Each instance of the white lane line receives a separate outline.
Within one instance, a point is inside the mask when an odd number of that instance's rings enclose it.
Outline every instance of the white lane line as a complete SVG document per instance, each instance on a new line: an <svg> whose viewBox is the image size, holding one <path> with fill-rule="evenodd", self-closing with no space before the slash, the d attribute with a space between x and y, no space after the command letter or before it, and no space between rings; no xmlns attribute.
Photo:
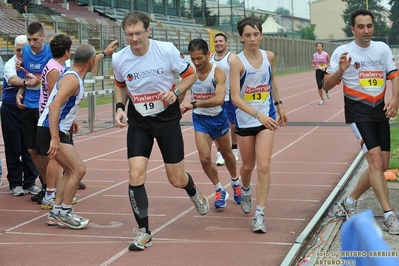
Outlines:
<svg viewBox="0 0 399 266"><path fill-rule="evenodd" d="M22 209L16 210L4 209L0 209L0 212L15 212L30 213L39 213L39 211L37 210L20 210Z"/></svg>

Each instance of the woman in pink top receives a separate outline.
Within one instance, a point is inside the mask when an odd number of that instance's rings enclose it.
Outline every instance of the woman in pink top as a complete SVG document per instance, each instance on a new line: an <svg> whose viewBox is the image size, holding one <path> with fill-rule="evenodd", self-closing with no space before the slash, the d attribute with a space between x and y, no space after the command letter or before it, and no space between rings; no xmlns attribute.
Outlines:
<svg viewBox="0 0 399 266"><path fill-rule="evenodd" d="M323 90L324 76L329 65L330 59L329 54L324 51L323 50L323 44L319 42L316 45L317 52L313 54L312 67L316 69L315 75L318 88L318 90L320 98L319 105L324 105L324 95ZM327 91L326 94L327 99L330 99L330 95Z"/></svg>

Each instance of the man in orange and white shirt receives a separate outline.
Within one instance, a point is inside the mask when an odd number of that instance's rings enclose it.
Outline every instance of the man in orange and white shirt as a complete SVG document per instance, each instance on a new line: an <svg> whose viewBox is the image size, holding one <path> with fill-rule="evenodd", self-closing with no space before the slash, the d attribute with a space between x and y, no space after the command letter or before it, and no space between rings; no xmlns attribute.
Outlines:
<svg viewBox="0 0 399 266"><path fill-rule="evenodd" d="M357 199L367 190L371 187L380 203L384 213L383 229L392 234L399 234L399 223L397 217L390 204L388 190L384 175L384 171L388 168L390 157L390 134L389 119L397 115L399 99L399 73L393 56L389 48L385 43L372 41L374 30L374 15L370 10L360 9L351 14L351 27L354 38L353 42L338 47L333 53L324 83L325 90L329 90L342 80L344 93L346 123L350 124L351 128L359 142L367 160L369 166L361 176L355 189L339 204L348 219L357 212ZM386 84L387 79L392 81L392 98L385 102Z"/></svg>

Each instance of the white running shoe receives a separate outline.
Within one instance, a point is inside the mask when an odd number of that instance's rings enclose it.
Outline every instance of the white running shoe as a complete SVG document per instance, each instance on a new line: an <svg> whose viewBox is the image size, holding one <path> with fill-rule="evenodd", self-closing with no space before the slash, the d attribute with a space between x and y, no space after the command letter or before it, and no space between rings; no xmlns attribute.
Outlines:
<svg viewBox="0 0 399 266"><path fill-rule="evenodd" d="M266 233L266 229L267 231L265 224L264 215L257 215L259 216L255 216L253 222L253 232L258 233Z"/></svg>
<svg viewBox="0 0 399 266"><path fill-rule="evenodd" d="M133 230L136 235L136 238L130 244L128 248L130 250L143 250L147 247L153 246L152 245L152 238L150 234L146 233L146 232L145 228L136 229L136 228Z"/></svg>
<svg viewBox="0 0 399 266"><path fill-rule="evenodd" d="M327 99L330 99L331 97L330 93L327 91L326 94Z"/></svg>
<svg viewBox="0 0 399 266"><path fill-rule="evenodd" d="M217 166L221 166L225 164L225 161L223 157L219 151L218 150L216 157L216 164Z"/></svg>
<svg viewBox="0 0 399 266"><path fill-rule="evenodd" d="M319 101L319 105L324 105L324 100L323 99Z"/></svg>

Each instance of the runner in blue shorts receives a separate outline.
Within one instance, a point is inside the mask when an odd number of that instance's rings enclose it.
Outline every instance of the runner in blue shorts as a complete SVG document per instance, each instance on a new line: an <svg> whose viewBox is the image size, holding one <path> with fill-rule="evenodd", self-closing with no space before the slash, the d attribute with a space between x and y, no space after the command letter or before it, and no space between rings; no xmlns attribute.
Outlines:
<svg viewBox="0 0 399 266"><path fill-rule="evenodd" d="M230 88L230 62L238 56L232 53L227 50L228 43L227 36L222 33L217 33L214 38L214 47L216 52L212 54L210 58L210 62L219 66L226 74L226 80L225 84L226 90L224 102L224 109L226 112L229 122L231 130L230 129L231 147L232 150L237 162L239 158L239 156L237 141L237 136L235 132L235 123L236 121L235 116L236 108L231 101ZM218 149L216 156L216 165L220 166L225 164L225 160L220 152L218 145L215 143Z"/></svg>
<svg viewBox="0 0 399 266"><path fill-rule="evenodd" d="M240 184L237 177L236 160L231 148L229 132L229 124L226 113L223 108L225 89L226 74L221 68L209 61L210 54L207 43L202 39L194 39L189 44L188 48L191 59L196 68L198 79L191 88L191 103L182 103L181 108L183 113L189 110L193 109L193 120L196 144L203 169L216 188L216 194L214 206L217 209L225 207L229 195L221 184L215 164L212 163L211 154L212 141L215 141L218 145L221 153L225 159L225 163L231 177L231 183L234 193L234 200L237 204L241 204L241 195Z"/></svg>

